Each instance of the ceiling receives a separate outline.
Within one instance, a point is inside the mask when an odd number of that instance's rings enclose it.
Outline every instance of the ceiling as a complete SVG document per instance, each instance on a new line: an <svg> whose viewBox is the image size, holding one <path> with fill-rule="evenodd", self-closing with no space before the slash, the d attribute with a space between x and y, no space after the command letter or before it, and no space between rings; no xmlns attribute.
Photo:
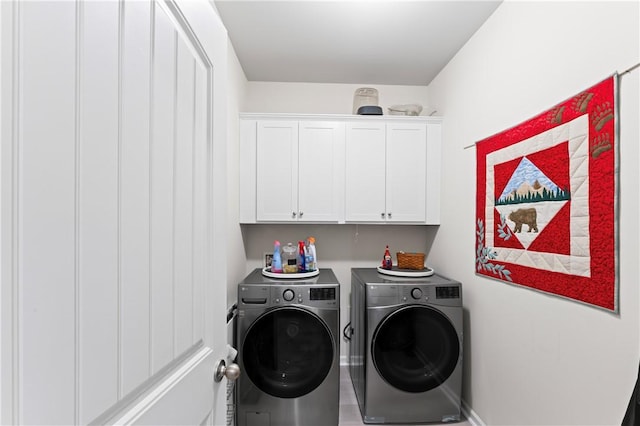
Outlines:
<svg viewBox="0 0 640 426"><path fill-rule="evenodd" d="M501 1L459 0L358 0L329 1L299 0L278 1L262 0L214 0L248 81L407 85L428 85L439 72L497 8Z"/></svg>

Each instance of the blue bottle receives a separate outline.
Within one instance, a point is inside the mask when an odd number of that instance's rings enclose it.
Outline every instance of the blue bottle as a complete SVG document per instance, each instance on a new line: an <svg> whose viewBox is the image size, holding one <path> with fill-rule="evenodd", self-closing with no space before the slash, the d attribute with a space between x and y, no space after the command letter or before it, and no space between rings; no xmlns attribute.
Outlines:
<svg viewBox="0 0 640 426"><path fill-rule="evenodd" d="M271 272L274 273L281 273L283 272L282 267L282 262L280 248L280 243L277 239L274 243L274 249L271 268Z"/></svg>

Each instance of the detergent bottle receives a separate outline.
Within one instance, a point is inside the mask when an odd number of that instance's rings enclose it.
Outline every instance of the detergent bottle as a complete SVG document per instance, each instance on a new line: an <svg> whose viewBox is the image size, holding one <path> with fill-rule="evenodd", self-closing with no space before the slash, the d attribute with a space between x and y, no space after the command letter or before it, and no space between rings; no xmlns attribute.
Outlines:
<svg viewBox="0 0 640 426"><path fill-rule="evenodd" d="M298 272L303 273L307 271L305 263L306 259L305 250L305 246L303 241L299 241L298 244Z"/></svg>
<svg viewBox="0 0 640 426"><path fill-rule="evenodd" d="M281 273L283 272L282 265L282 261L280 247L280 243L277 239L274 243L274 248L271 268L271 272L274 273Z"/></svg>
<svg viewBox="0 0 640 426"><path fill-rule="evenodd" d="M318 269L317 263L315 243L315 238L310 236L307 240L307 247L306 245L307 253L307 260L306 265L307 271L313 271Z"/></svg>

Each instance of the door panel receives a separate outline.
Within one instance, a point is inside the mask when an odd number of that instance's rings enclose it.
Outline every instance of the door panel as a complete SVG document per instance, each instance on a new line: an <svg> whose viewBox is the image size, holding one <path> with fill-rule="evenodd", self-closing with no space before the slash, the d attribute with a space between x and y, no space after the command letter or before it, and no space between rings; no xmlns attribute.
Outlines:
<svg viewBox="0 0 640 426"><path fill-rule="evenodd" d="M20 46L16 94L17 117L15 122L16 178L15 183L17 216L14 229L15 273L19 323L14 325L21 354L17 375L20 412L19 423L61 423L75 418L75 381L69 379L77 376L74 361L77 355L75 318L77 314L75 299L77 292L75 257L76 246L75 201L76 183L75 179L76 159L75 88L76 84L75 49L60 51L59 46L75 46L75 28L65 24L75 21L75 3L21 3L18 17ZM57 398L50 398L55 391Z"/></svg>
<svg viewBox="0 0 640 426"><path fill-rule="evenodd" d="M194 118L195 80L194 74L195 66L195 58L189 50L182 37L178 37L177 52L177 65L176 138L174 142L175 162L174 202L175 220L174 253L175 319L174 327L175 331L174 356L186 350L194 343L192 314L193 306L193 281L192 260L194 256L193 247L194 231L204 231L200 229L193 229L199 225L193 222L193 186L194 176L193 172Z"/></svg>
<svg viewBox="0 0 640 426"><path fill-rule="evenodd" d="M209 113L207 90L210 83L208 79L208 72L203 63L195 62L194 119L193 151L192 155L193 167L193 199L192 211L194 224L202 224L200 232L192 232L192 250L193 254L192 279L194 284L192 292L193 305L190 313L193 326L192 331L192 341L206 334L205 323L208 319L204 317L205 309L205 282L212 279L207 274L206 268L211 264L212 253L207 244L211 242L207 237L209 231L202 226L210 223L211 206L209 202L209 198L211 171L208 128Z"/></svg>
<svg viewBox="0 0 640 426"><path fill-rule="evenodd" d="M79 197L83 202L83 207L79 212L79 244L82 254L79 260L79 283L87 283L80 286L80 341L84 343L80 348L79 357L82 361L79 371L79 422L85 424L108 406L116 402L119 395L118 344L118 288L112 284L118 280L118 209L113 207L118 203L118 145L113 142L118 140L119 105L118 100L118 20L119 8L117 2L100 2L83 10L83 27L84 41L81 51L83 59L80 69L83 78L80 84L80 104L84 106L80 111L81 126L79 136L84 142L79 155L78 171L80 180Z"/></svg>
<svg viewBox="0 0 640 426"><path fill-rule="evenodd" d="M177 36L173 29L173 25L167 14L162 11L154 14L153 63L153 78L152 82L154 101L151 123L152 131L150 164L152 185L150 189L152 214L150 218L151 228L151 241L154 247L151 253L151 291L153 295L151 303L151 372L155 373L173 358L174 331L173 326L173 289L174 263L165 261L173 257L174 213L173 209L174 199L173 185L174 179L174 142L175 123L173 119L165 119L175 115L176 77L175 67L177 44Z"/></svg>
<svg viewBox="0 0 640 426"><path fill-rule="evenodd" d="M226 325L216 300L225 300L226 286L215 286L211 265L215 248L213 237L225 226L215 223L214 197L224 193L225 181L214 181L213 119L224 122L213 108L214 71L209 56L192 30L192 19L205 17L209 26L221 25L208 1L183 3L127 0L119 2L1 2L0 11L2 38L2 179L1 183L2 221L2 328L0 424L85 424L94 419L139 423L165 423L186 424L217 421L225 384L213 384L213 370L226 342ZM210 39L223 33L217 30L201 31L207 45L227 45L226 34L220 42ZM225 268L216 270L224 283ZM224 49L216 57L227 57Z"/></svg>
<svg viewBox="0 0 640 426"><path fill-rule="evenodd" d="M162 424L173 425L184 425L207 424L207 420L211 420L211 411L208 407L214 397L214 389L211 385L211 373L216 367L216 358L211 349L207 347L201 341L175 359L152 377L100 416L92 421L91 425L118 424L158 425Z"/></svg>
<svg viewBox="0 0 640 426"><path fill-rule="evenodd" d="M210 348L205 348L196 353L182 364L181 368L168 377L156 387L156 392L141 402L140 411L134 409L130 411L131 423L142 425L157 425L161 424L172 425L189 425L202 424L211 418L211 411L202 408L210 407L213 400L213 387L211 381L211 372L215 370L216 357ZM125 421L116 420L114 424L123 424Z"/></svg>
<svg viewBox="0 0 640 426"><path fill-rule="evenodd" d="M119 154L119 225L120 256L119 289L121 348L120 395L125 395L150 375L149 351L149 311L150 307L149 240L150 231L149 222L150 206L149 197L149 134L150 90L149 86L150 30L150 2L126 2L121 4L120 62L120 98L121 102ZM87 3L84 9L91 9L91 3Z"/></svg>

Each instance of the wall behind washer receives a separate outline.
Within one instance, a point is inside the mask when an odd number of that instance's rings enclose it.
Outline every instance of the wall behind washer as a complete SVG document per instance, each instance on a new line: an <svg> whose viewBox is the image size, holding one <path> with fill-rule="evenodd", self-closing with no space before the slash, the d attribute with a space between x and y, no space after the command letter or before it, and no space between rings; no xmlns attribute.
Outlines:
<svg viewBox="0 0 640 426"><path fill-rule="evenodd" d="M451 193L469 193L465 200L443 198L443 222L435 238L430 257L434 267L444 273L455 274L464 284L463 296L466 309L464 399L487 425L620 425L634 384L639 360L639 215L639 82L640 68L628 74L621 80L620 197L620 314L616 315L560 298L482 278L474 274L475 250L475 148L464 148L477 141L524 121L606 78L616 71L623 71L640 61L640 2L507 2L503 3L482 27L429 86L429 99L445 118L443 142L443 183Z"/></svg>

